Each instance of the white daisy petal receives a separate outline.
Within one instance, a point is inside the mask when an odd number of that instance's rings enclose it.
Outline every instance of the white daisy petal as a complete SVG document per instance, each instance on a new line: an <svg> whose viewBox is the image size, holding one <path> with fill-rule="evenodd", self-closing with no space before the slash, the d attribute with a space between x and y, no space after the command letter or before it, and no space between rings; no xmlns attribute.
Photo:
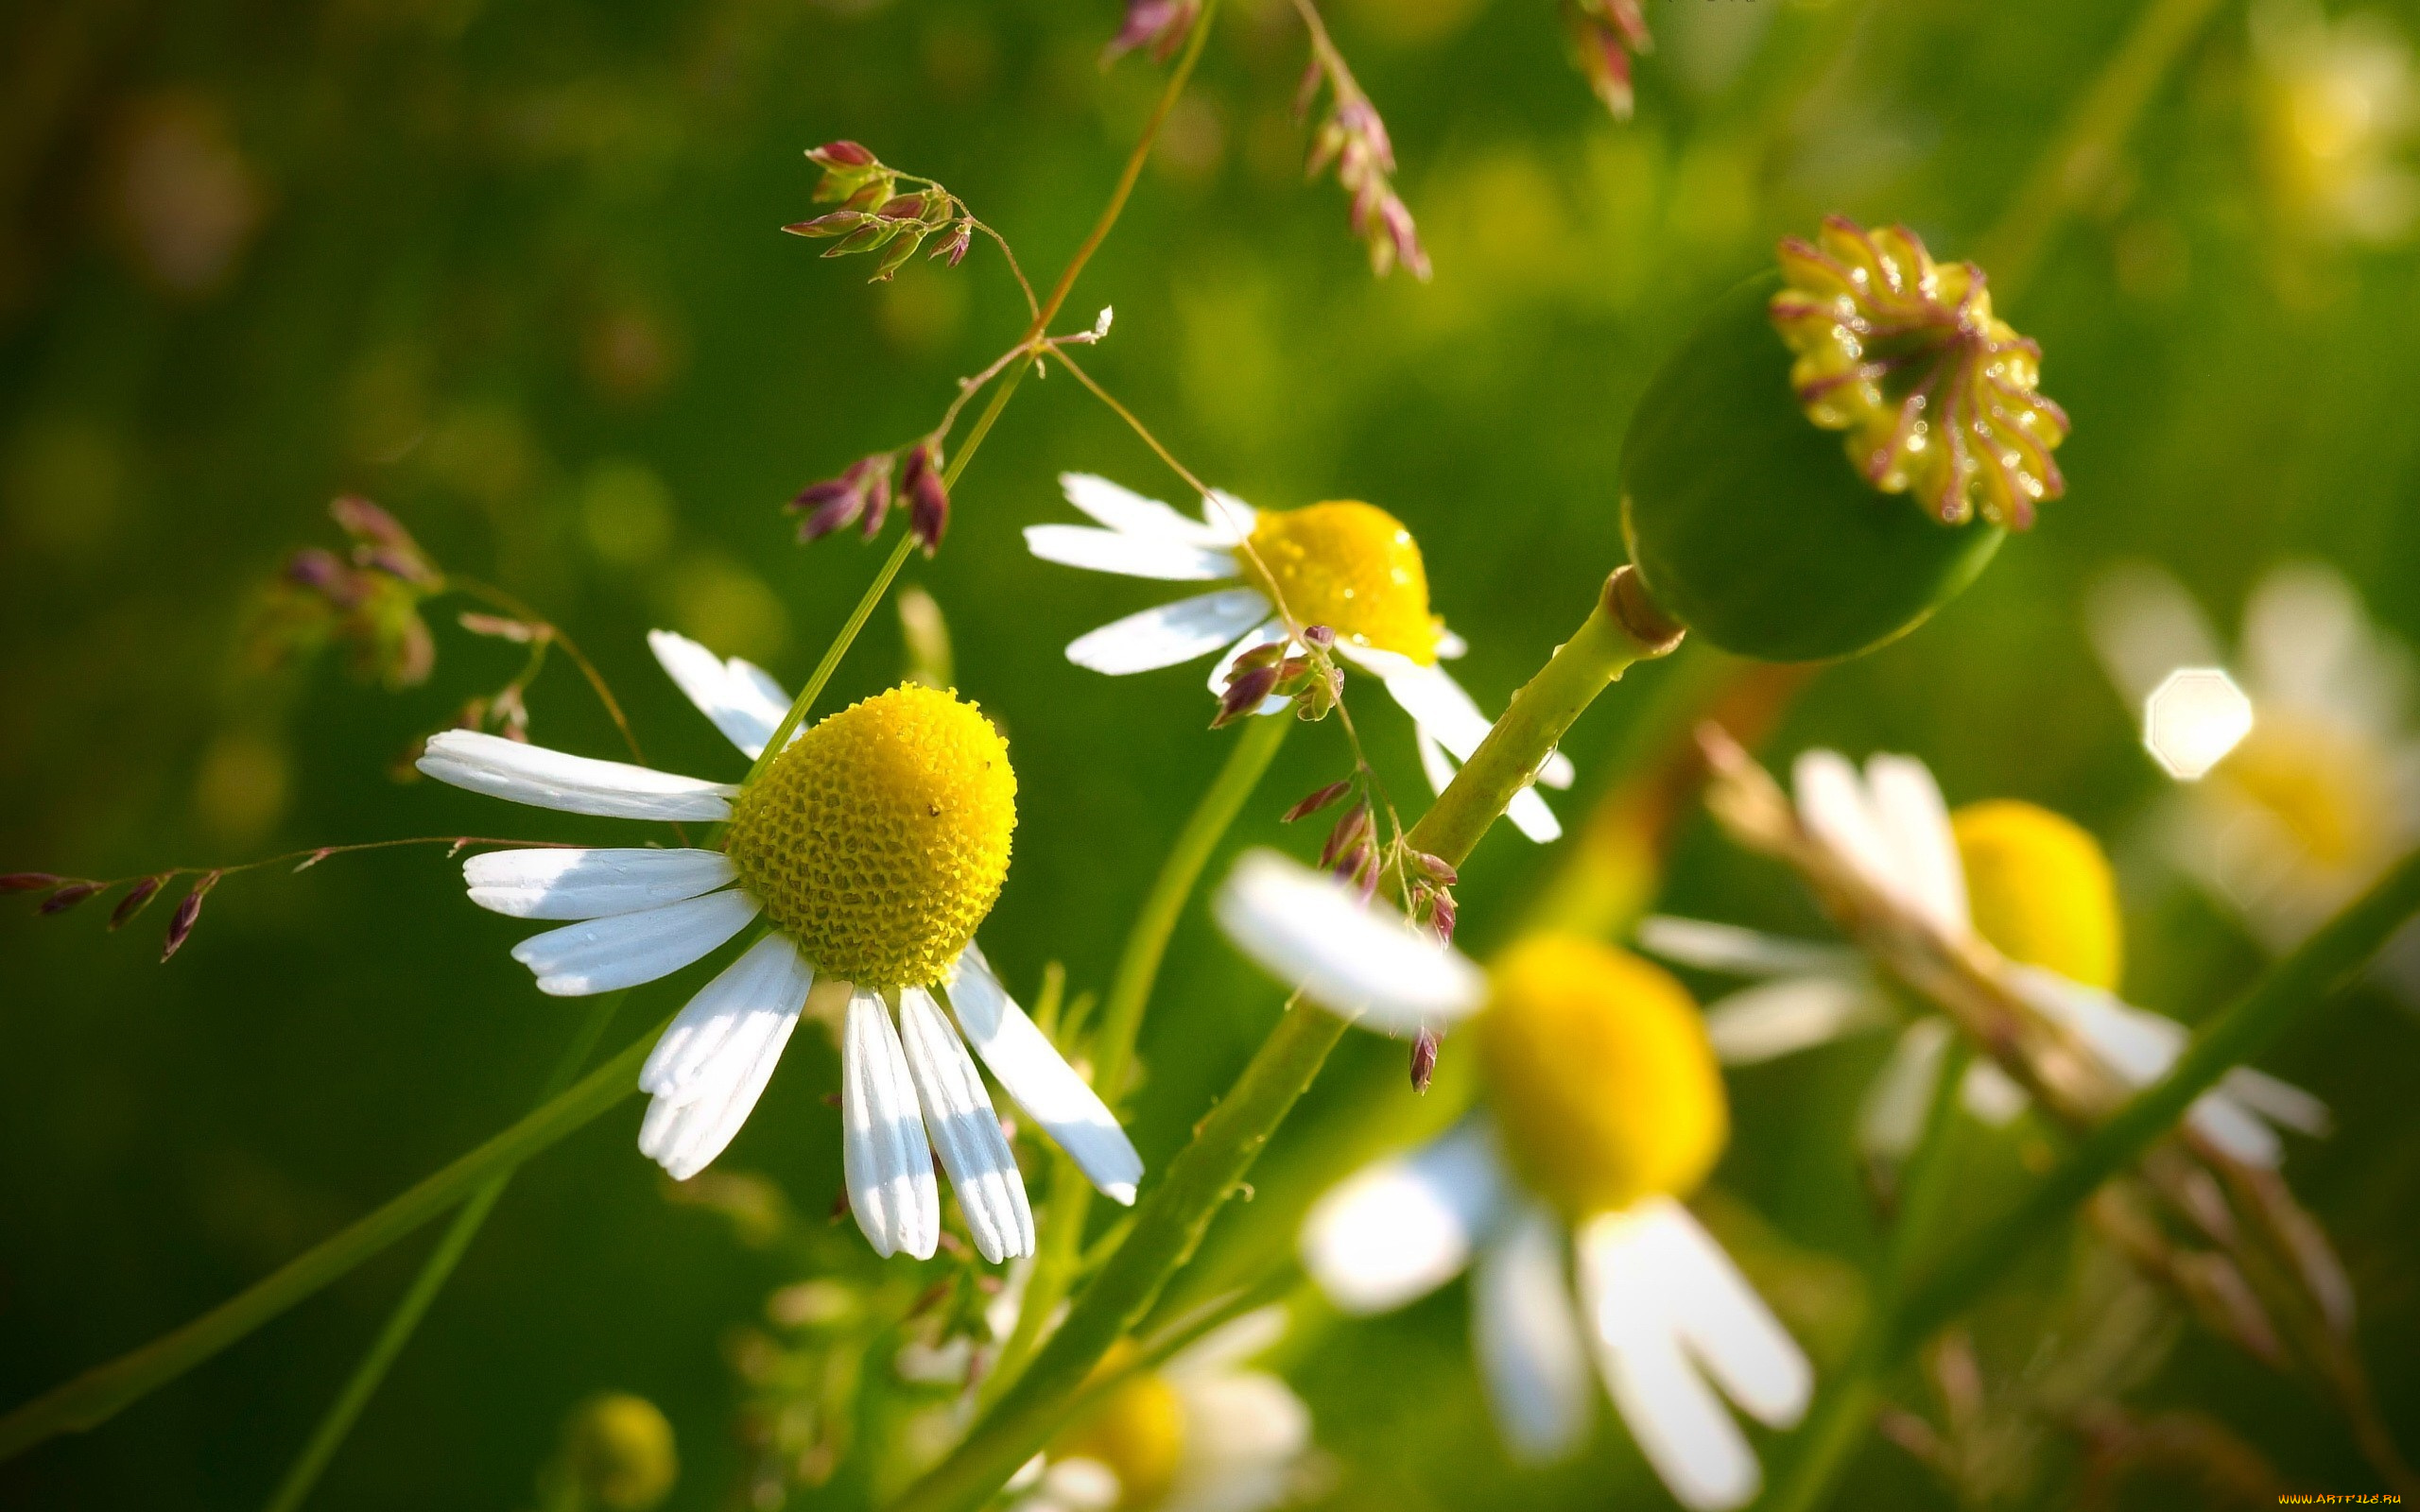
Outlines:
<svg viewBox="0 0 2420 1512"><path fill-rule="evenodd" d="M1925 764L1911 757L1878 754L1868 759L1866 772L1873 811L1896 859L1895 872L1901 895L1945 934L1963 934L1971 925L1962 861L1947 809L1937 782Z"/></svg>
<svg viewBox="0 0 2420 1512"><path fill-rule="evenodd" d="M929 1259L939 1245L939 1202L930 1149L906 1054L881 996L861 988L853 993L847 1011L843 1038L843 1152L846 1185L854 1216L871 1245L885 1258L903 1250L917 1259Z"/></svg>
<svg viewBox="0 0 2420 1512"><path fill-rule="evenodd" d="M746 757L756 758L788 712L790 700L768 673L740 659L720 660L700 644L667 630L649 631L648 644L663 668L688 697Z"/></svg>
<svg viewBox="0 0 2420 1512"><path fill-rule="evenodd" d="M473 903L509 917L543 919L585 919L630 913L692 898L731 884L737 870L723 852L700 850L540 848L482 852L466 859L463 872Z"/></svg>
<svg viewBox="0 0 2420 1512"><path fill-rule="evenodd" d="M1655 914L1640 920L1634 936L1641 949L1669 961L1705 971L1752 977L1821 974L1845 977L1861 971L1861 956L1852 948L1823 945L1720 923Z"/></svg>
<svg viewBox="0 0 2420 1512"><path fill-rule="evenodd" d="M1482 713L1468 693L1440 664L1422 664L1401 654L1351 645L1340 639L1339 653L1380 678L1392 697L1417 724L1429 731L1459 762L1466 762L1490 731L1494 723Z"/></svg>
<svg viewBox="0 0 2420 1512"><path fill-rule="evenodd" d="M1834 750L1815 748L1802 752L1793 765L1793 791L1801 823L1854 868L1868 884L1896 898L1901 892L1894 873L1896 855L1872 808L1861 778L1848 760Z"/></svg>
<svg viewBox="0 0 2420 1512"><path fill-rule="evenodd" d="M1251 537L1257 524L1257 510L1236 496L1222 490L1213 490L1202 499L1201 511L1205 526L1219 535L1226 544L1239 545Z"/></svg>
<svg viewBox="0 0 2420 1512"><path fill-rule="evenodd" d="M1858 977L1825 974L1775 979L1731 994L1706 1006L1706 1029L1719 1058L1728 1065L1754 1064L1872 1029L1890 1022L1890 1011L1866 981Z"/></svg>
<svg viewBox="0 0 2420 1512"><path fill-rule="evenodd" d="M2111 570L2090 590L2085 606L2086 626L2108 676L2130 704L2137 708L2169 673L2183 666L2216 667L2225 664L2216 636L2189 593L2165 568L2132 562Z"/></svg>
<svg viewBox="0 0 2420 1512"><path fill-rule="evenodd" d="M1138 1152L1098 1094L1083 1081L1009 994L976 945L969 943L945 988L953 1012L974 1048L1012 1100L1075 1161L1098 1190L1121 1205L1132 1205L1145 1168Z"/></svg>
<svg viewBox="0 0 2420 1512"><path fill-rule="evenodd" d="M2310 1137L2325 1137L2332 1129L2332 1116L2326 1104L2307 1091L2247 1066L2231 1068L2219 1084L2225 1095L2273 1124Z"/></svg>
<svg viewBox="0 0 2420 1512"><path fill-rule="evenodd" d="M1451 757L1426 728L1415 724L1415 743L1424 774L1433 792L1441 796L1456 775L1458 767Z"/></svg>
<svg viewBox="0 0 2420 1512"><path fill-rule="evenodd" d="M1264 1372L1246 1371L1182 1382L1176 1386L1184 1412L1184 1441L1175 1479L1165 1498L1153 1503L1157 1512L1256 1512L1287 1503L1297 1460L1311 1444L1312 1427L1308 1407L1279 1378Z"/></svg>
<svg viewBox="0 0 2420 1512"><path fill-rule="evenodd" d="M1029 550L1036 558L1068 566L1123 576L1160 580L1217 580L1239 576L1239 567L1232 551L1184 542L1075 525L1043 524L1026 527L1024 534Z"/></svg>
<svg viewBox="0 0 2420 1512"><path fill-rule="evenodd" d="M745 892L733 888L643 911L596 919L531 936L512 947L511 955L534 972L540 991L556 996L580 996L622 988L651 981L689 965L726 942L758 914L761 905Z"/></svg>
<svg viewBox="0 0 2420 1512"><path fill-rule="evenodd" d="M2031 1102L2028 1093L1994 1061L1979 1058L1970 1062L1960 1088L1962 1105L1975 1117L1992 1127L2005 1127L2027 1109Z"/></svg>
<svg viewBox="0 0 2420 1512"><path fill-rule="evenodd" d="M1514 1459L1535 1464L1564 1458L1579 1448L1590 1424L1591 1405L1584 1330L1573 1305L1564 1263L1562 1229L1543 1210L1530 1205L1480 1256L1474 1278L1471 1318L1474 1345L1494 1416Z"/></svg>
<svg viewBox="0 0 2420 1512"><path fill-rule="evenodd" d="M1226 529L1191 519L1161 501L1147 498L1107 479L1087 473L1066 472L1059 478L1067 501L1102 526L1122 534L1215 549L1232 546L1237 538Z"/></svg>
<svg viewBox="0 0 2420 1512"><path fill-rule="evenodd" d="M1434 653L1440 660L1459 660L1467 654L1469 647L1467 641L1462 637L1440 625Z"/></svg>
<svg viewBox="0 0 2420 1512"><path fill-rule="evenodd" d="M2277 1133L2246 1109L2225 1097L2215 1093L2204 1093L2191 1105L2187 1118L2196 1131L2237 1160L2260 1169L2275 1169L2284 1159L2283 1142Z"/></svg>
<svg viewBox="0 0 2420 1512"><path fill-rule="evenodd" d="M1483 1121L1470 1121L1416 1152L1369 1166L1321 1196L1305 1220L1297 1244L1305 1268L1334 1304L1348 1314L1369 1314L1404 1306L1448 1281L1467 1265L1475 1246L1495 1227L1509 1191L1492 1130Z"/></svg>
<svg viewBox="0 0 2420 1512"><path fill-rule="evenodd" d="M1658 1253L1665 1256L1667 1295L1676 1329L1720 1388L1757 1420L1776 1429L1795 1425L1806 1409L1813 1386L1812 1371L1805 1354L1728 1255L1681 1203L1662 1196L1633 1207L1654 1228Z"/></svg>
<svg viewBox="0 0 2420 1512"><path fill-rule="evenodd" d="M1522 787L1508 801L1505 816L1525 837L1537 844L1547 844L1559 839L1563 833L1559 820L1533 787Z"/></svg>
<svg viewBox="0 0 2420 1512"><path fill-rule="evenodd" d="M658 1042L639 1075L639 1086L655 1096L641 1131L640 1148L678 1181L691 1178L717 1158L738 1132L761 1096L798 1022L815 974L785 936L769 933L693 997Z"/></svg>
<svg viewBox="0 0 2420 1512"><path fill-rule="evenodd" d="M900 993L901 1035L925 1113L925 1126L959 1199L978 1252L993 1264L1033 1253L1034 1226L1021 1175L982 1081L958 1033L925 988L912 987Z"/></svg>
<svg viewBox="0 0 2420 1512"><path fill-rule="evenodd" d="M1485 996L1485 976L1466 958L1392 911L1366 907L1341 884L1271 850L1254 849L1238 859L1214 902L1216 918L1235 944L1264 969L1329 1010L1401 1039L1451 1022L1480 1007Z"/></svg>
<svg viewBox="0 0 2420 1512"><path fill-rule="evenodd" d="M1243 632L1266 621L1271 610L1268 599L1254 589L1238 588L1195 596L1139 611L1085 634L1065 648L1069 662L1107 675L1127 675L1174 665L1216 651Z"/></svg>
<svg viewBox="0 0 2420 1512"><path fill-rule="evenodd" d="M1908 1159L1921 1136L1951 1035L1950 1027L1938 1018L1927 1017L1911 1022L1900 1035L1885 1063L1863 1095L1856 1122L1856 1144L1866 1159L1895 1164Z"/></svg>
<svg viewBox="0 0 2420 1512"><path fill-rule="evenodd" d="M1571 787L1576 780L1576 769L1568 757L1558 749L1550 752L1538 768L1537 781L1543 785L1559 790L1565 790Z"/></svg>
<svg viewBox="0 0 2420 1512"><path fill-rule="evenodd" d="M455 730L432 735L416 765L425 775L468 790L529 805L579 814L647 819L726 819L738 788L621 763L579 757L476 731Z"/></svg>
<svg viewBox="0 0 2420 1512"><path fill-rule="evenodd" d="M1579 1293L1603 1381L1634 1441L1675 1498L1694 1512L1727 1512L1751 1501L1761 1486L1761 1470L1740 1428L1694 1366L1684 1346L1667 1289L1668 1260L1655 1243L1656 1231L1626 1211L1593 1218L1575 1236Z"/></svg>

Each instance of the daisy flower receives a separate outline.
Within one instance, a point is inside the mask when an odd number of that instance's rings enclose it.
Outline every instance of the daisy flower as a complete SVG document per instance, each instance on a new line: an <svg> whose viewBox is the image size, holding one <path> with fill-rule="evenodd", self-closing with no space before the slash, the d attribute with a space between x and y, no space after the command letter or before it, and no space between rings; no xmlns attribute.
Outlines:
<svg viewBox="0 0 2420 1512"><path fill-rule="evenodd" d="M1003 740L982 715L952 694L908 683L802 729L752 783L736 785L577 756L464 730L434 735L418 765L428 776L486 795L580 815L721 824L721 849L519 849L475 855L464 868L473 902L516 919L575 921L523 940L512 952L548 995L574 996L628 988L685 969L756 924L756 938L689 1001L660 1040L638 1078L651 1098L639 1146L678 1180L695 1177L731 1143L761 1095L814 988L839 1008L844 1169L851 1211L878 1253L931 1257L941 1235L934 1153L957 1194L976 1248L992 1263L1033 1252L1033 1219L1017 1166L968 1043L1012 1099L1115 1200L1132 1204L1143 1164L1109 1110L1011 999L973 937L1004 884L1014 823L1015 781ZM661 630L648 639L666 673L745 757L757 757L787 713L791 699L762 669Z"/></svg>
<svg viewBox="0 0 2420 1512"><path fill-rule="evenodd" d="M1343 1312L1367 1314L1404 1306L1472 1267L1474 1347L1497 1424L1516 1457L1548 1461L1578 1450L1591 1423L1590 1359L1644 1456L1678 1500L1695 1510L1738 1507L1754 1498L1762 1479L1755 1455L1722 1398L1774 1428L1795 1423L1806 1408L1813 1378L1806 1357L1726 1254L1684 1206L1727 1141L1728 1111L1718 1066L1693 1002L1667 972L1634 956L1575 936L1536 935L1516 945L1484 974L1458 954L1445 986L1434 940L1391 927L1319 930L1297 923L1304 896L1323 889L1346 911L1359 907L1337 884L1305 871L1281 887L1240 874L1221 897L1220 919L1248 953L1323 1003L1350 1005L1387 1024L1437 1022L1444 995L1472 1019L1484 1109L1424 1149L1368 1168L1324 1196L1306 1218L1300 1247L1307 1271Z"/></svg>
<svg viewBox="0 0 2420 1512"><path fill-rule="evenodd" d="M1262 1512L1289 1501L1304 1483L1312 1441L1309 1410L1282 1380L1247 1363L1277 1343L1288 1323L1283 1308L1268 1308L1237 1318L1174 1355L1159 1369L1132 1376L1096 1410L1075 1423L1012 1484L1011 1512ZM1115 1369L1120 1358L1115 1351L1106 1363Z"/></svg>
<svg viewBox="0 0 2420 1512"><path fill-rule="evenodd" d="M2391 23L2377 15L2356 14L2332 22L2313 0L2264 0L2251 9L2254 73L2250 100L2258 163L2273 201L2297 231L2320 240L2389 245L2404 239L2420 206L2420 183L2404 158L2420 119L2420 87L2415 84L2410 43Z"/></svg>
<svg viewBox="0 0 2420 1512"><path fill-rule="evenodd" d="M2227 656L2190 593L2164 570L2143 564L2111 575L2089 604L2088 624L2112 682L2144 718L2146 742L2156 753L2174 738L2203 747L2176 788L2161 806L2154 828L2169 858L2273 953L2290 951L2420 841L2420 730L2412 720L2413 664L2411 650L2373 623L2355 591L2331 567L2302 561L2268 571L2247 600L2237 652ZM2389 968L2420 988L2420 935L2407 933L2388 956ZM2187 729L2174 729L2179 699L2205 688L2232 700L2194 697Z"/></svg>
<svg viewBox="0 0 2420 1512"><path fill-rule="evenodd" d="M1068 501L1098 525L1042 524L1025 529L1033 555L1064 565L1142 578L1236 584L1140 611L1082 635L1066 648L1070 662L1108 675L1128 675L1171 666L1222 650L1208 679L1214 696L1224 694L1231 667L1248 651L1290 641L1288 626L1325 626L1336 632L1335 651L1350 665L1379 679L1413 722L1423 771L1439 793L1489 732L1492 722L1440 662L1461 656L1467 645L1430 612L1426 575L1418 543L1395 517L1365 502L1332 500L1291 510L1259 510L1220 490L1205 496L1200 522L1098 476L1070 472L1060 479ZM1506 812L1520 832L1540 844L1560 837L1560 823L1533 788L1524 788ZM1558 751L1542 763L1536 780L1557 789L1570 786L1574 769ZM1271 697L1260 712L1282 713L1287 700Z"/></svg>
<svg viewBox="0 0 2420 1512"><path fill-rule="evenodd" d="M2031 1011L2089 1048L2100 1064L2129 1091L2162 1077L2189 1039L2184 1024L2118 999L2123 928L2112 872L2096 840L2066 818L2028 803L1994 799L1949 812L1929 769L1912 756L1874 755L1861 772L1837 751L1804 752L1792 774L1798 822L1844 867L1945 940L1984 942L2007 961L2007 988ZM1857 952L1703 921L1658 917L1641 922L1638 942L1655 954L1700 969L1757 979L1755 985L1710 1005L1706 1019L1716 1052L1729 1064L1753 1063L1900 1022L1893 995ZM2187 1118L2194 1128L2238 1160L2272 1168L2283 1158L2278 1126L2316 1135L2326 1129L2327 1110L2306 1091L2240 1066L2195 1103ZM1866 1156L1888 1164L1904 1160L1916 1143L1955 1027L1938 1014L1910 1019L1861 1105L1856 1134ZM1991 1060L1976 1060L1959 1090L1966 1108L1990 1124L2006 1125L2027 1107L2027 1094Z"/></svg>

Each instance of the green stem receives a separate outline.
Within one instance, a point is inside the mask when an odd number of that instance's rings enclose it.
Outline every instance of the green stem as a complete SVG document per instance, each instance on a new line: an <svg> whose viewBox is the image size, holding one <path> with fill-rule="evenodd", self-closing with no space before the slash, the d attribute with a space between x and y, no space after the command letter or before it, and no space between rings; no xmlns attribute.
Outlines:
<svg viewBox="0 0 2420 1512"><path fill-rule="evenodd" d="M510 1170L589 1123L636 1091L636 1074L669 1019L535 1111L225 1303L161 1338L76 1378L0 1418L0 1462L60 1434L95 1428L137 1400L194 1368L462 1200L491 1177Z"/></svg>
<svg viewBox="0 0 2420 1512"><path fill-rule="evenodd" d="M1231 745L1225 761L1181 830L1130 929L1091 1050L1095 1085L1114 1105L1122 1097L1139 1028L1170 937L1205 866L1262 778L1295 720L1282 715L1249 719ZM1093 1188L1073 1162L1062 1155L1055 1157L1045 1227L1015 1327L984 1385L985 1400L995 1398L1012 1384L1077 1274Z"/></svg>
<svg viewBox="0 0 2420 1512"><path fill-rule="evenodd" d="M460 1260L513 1177L510 1167L491 1177L470 1195L317 1428L268 1503L268 1512L293 1512L302 1505ZM571 1083L627 995L627 991L598 996L538 1096L542 1108Z"/></svg>
<svg viewBox="0 0 2420 1512"><path fill-rule="evenodd" d="M1952 1161L1946 1156L1962 1086L1973 1052L1962 1038L1945 1054L1920 1141L1902 1174L1900 1209L1875 1277L1859 1333L1839 1375L1824 1387L1783 1476L1760 1507L1761 1512L1813 1512L1825 1503L1863 1440L1865 1427L1878 1400L1881 1377L1893 1363L1891 1346L1905 1288L1915 1259L1946 1199Z"/></svg>
<svg viewBox="0 0 2420 1512"><path fill-rule="evenodd" d="M1290 1006L1225 1097L1210 1111L1133 1214L1132 1230L1017 1380L959 1446L892 1504L892 1512L972 1512L993 1495L1062 1425L1110 1348L1140 1324L1168 1280L1191 1258L1211 1223L1347 1029L1343 1021L1309 1005ZM1590 701L1635 661L1670 650L1679 633L1652 612L1626 567L1611 577L1582 627L1524 688L1437 802L1406 834L1407 844L1458 867Z"/></svg>
<svg viewBox="0 0 2420 1512"><path fill-rule="evenodd" d="M2007 210L1979 242L1978 261L1990 272L1994 294L2011 298L2029 282L2061 220L2107 182L2119 150L2174 60L2218 8L2218 0L2148 0L2130 32L2077 106L2055 146L2037 160Z"/></svg>

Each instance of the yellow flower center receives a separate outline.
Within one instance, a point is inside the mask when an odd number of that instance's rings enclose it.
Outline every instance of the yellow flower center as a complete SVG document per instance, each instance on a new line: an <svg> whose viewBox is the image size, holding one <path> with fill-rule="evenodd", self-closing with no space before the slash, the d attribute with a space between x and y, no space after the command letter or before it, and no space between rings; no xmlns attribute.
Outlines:
<svg viewBox="0 0 2420 1512"><path fill-rule="evenodd" d="M1015 820L1015 782L1004 742L983 715L950 693L909 683L867 699L821 721L788 747L735 801L726 846L745 885L822 974L878 987L927 984L942 977L995 901L1007 872Z"/></svg>
<svg viewBox="0 0 2420 1512"><path fill-rule="evenodd" d="M2315 722L2273 718L2265 710L2263 719L2212 774L2271 815L2319 866L2331 870L2354 868L2377 859L2384 843L2392 838L2393 778L2383 753L2361 736Z"/></svg>
<svg viewBox="0 0 2420 1512"><path fill-rule="evenodd" d="M2005 955L2103 990L2117 989L2122 961L2122 921L2111 868L2093 835L2062 816L2019 800L1994 800L1962 807L1953 815L1953 827L1965 874L1972 921L1978 934Z"/></svg>
<svg viewBox="0 0 2420 1512"><path fill-rule="evenodd" d="M1325 625L1355 644L1401 654L1422 664L1433 663L1440 628L1430 612L1425 567L1418 544L1399 521L1382 509L1359 501L1330 501L1289 511L1261 510L1242 558L1246 576L1305 625Z"/></svg>
<svg viewBox="0 0 2420 1512"><path fill-rule="evenodd" d="M1185 1431L1184 1405L1174 1389L1157 1374L1144 1373L1132 1378L1095 1411L1060 1436L1049 1451L1054 1457L1083 1457L1104 1464L1116 1476L1120 1489L1118 1512L1135 1512L1159 1501L1171 1488L1184 1446ZM1122 1367L1134 1352L1131 1341L1119 1341L1098 1369L1103 1373Z"/></svg>
<svg viewBox="0 0 2420 1512"><path fill-rule="evenodd" d="M1727 1104L1720 1075L1700 1013L1685 989L1663 970L1625 952L1577 936L1546 934L1530 936L1503 955L1491 970L1491 1002L1473 1022L1478 1060L1508 1158L1529 1187L1575 1222L1657 1194L1686 1195L1709 1171L1727 1139Z"/></svg>

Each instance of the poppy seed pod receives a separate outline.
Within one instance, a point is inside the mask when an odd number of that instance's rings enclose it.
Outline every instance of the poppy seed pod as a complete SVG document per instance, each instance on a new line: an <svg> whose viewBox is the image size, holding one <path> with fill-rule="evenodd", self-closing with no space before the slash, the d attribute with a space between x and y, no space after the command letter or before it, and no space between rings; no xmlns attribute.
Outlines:
<svg viewBox="0 0 2420 1512"><path fill-rule="evenodd" d="M2039 352L1992 315L1981 274L1970 265L1936 266L1910 232L1865 232L1835 217L1817 243L1785 242L1782 271L1756 276L1726 293L1653 379L1632 419L1622 459L1623 526L1633 564L1656 604L1703 638L1734 653L1777 662L1816 662L1860 654L1909 631L1976 578L2010 529L2030 524L2033 503L2057 496L2065 486L2048 454L2066 435L2066 416L2033 390Z"/></svg>

